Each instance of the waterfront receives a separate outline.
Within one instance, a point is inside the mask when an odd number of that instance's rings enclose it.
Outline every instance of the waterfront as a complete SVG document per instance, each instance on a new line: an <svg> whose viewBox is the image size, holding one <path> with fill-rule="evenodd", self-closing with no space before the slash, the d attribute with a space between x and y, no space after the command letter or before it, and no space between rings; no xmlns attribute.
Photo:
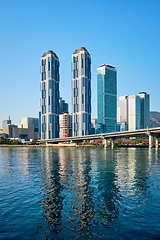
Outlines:
<svg viewBox="0 0 160 240"><path fill-rule="evenodd" d="M109 149L93 148L10 148L6 148L0 147L0 239L85 239L89 238L114 239L160 239L160 151L146 149L126 148Z"/></svg>

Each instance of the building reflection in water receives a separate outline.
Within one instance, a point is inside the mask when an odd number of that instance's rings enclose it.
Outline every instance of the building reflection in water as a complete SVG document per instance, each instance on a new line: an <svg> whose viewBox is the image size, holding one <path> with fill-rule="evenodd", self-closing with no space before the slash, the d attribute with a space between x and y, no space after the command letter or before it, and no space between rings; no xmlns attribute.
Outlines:
<svg viewBox="0 0 160 240"><path fill-rule="evenodd" d="M135 190L136 194L138 197L142 197L142 199L139 198L139 201L143 201L147 203L149 197L151 192L150 189L152 187L150 184L150 175L151 171L150 166L150 155L148 151L148 149L144 149L138 150L140 149L135 149L135 157L136 161L135 170L135 180L134 178L135 184Z"/></svg>
<svg viewBox="0 0 160 240"><path fill-rule="evenodd" d="M30 174L31 167L28 167L35 164L34 160L37 158L37 149L25 148L10 147L6 147L1 149L4 161L3 162L2 167L7 166L5 167L9 170L8 171L10 177L12 173L17 172L18 172L18 174L26 175L27 180L28 179Z"/></svg>
<svg viewBox="0 0 160 240"><path fill-rule="evenodd" d="M69 202L70 208L67 217L69 220L69 224L71 229L77 229L73 233L75 237L81 237L87 235L91 237L92 233L89 227L89 223L90 223L93 216L93 210L94 206L92 198L93 199L94 198L93 193L93 188L91 184L91 177L90 173L91 169L91 164L90 151L87 149L74 149L71 153L72 165L72 169L73 173L72 180L70 187L70 195ZM85 231L85 230L87 226L87 231Z"/></svg>
<svg viewBox="0 0 160 240"><path fill-rule="evenodd" d="M120 191L122 195L128 196L128 201L131 200L131 204L135 205L134 204L135 200L140 197L141 196L150 194L149 188L152 187L149 185L150 169L150 154L147 149L131 148L126 148L128 149L123 149L122 153L119 149L119 153L117 156L117 168L118 180L120 188ZM125 155L124 153L125 150ZM144 198L147 199L149 198Z"/></svg>
<svg viewBox="0 0 160 240"><path fill-rule="evenodd" d="M121 198L120 197L117 172L116 168L117 166L117 161L116 152L111 149L106 149L103 154L99 154L99 158L97 162L97 166L99 174L98 175L98 185L96 203L97 201L96 209L97 219L97 223L102 225L106 228L111 228L111 222L113 227L113 222L117 223L116 222L119 214L121 204L120 203Z"/></svg>
<svg viewBox="0 0 160 240"><path fill-rule="evenodd" d="M41 166L43 182L41 187L41 191L43 195L42 199L38 202L42 207L43 210L42 217L43 220L39 222L38 227L39 231L42 231L44 235L44 239L51 235L54 235L60 233L61 229L62 207L62 202L64 197L61 194L62 188L63 188L61 184L59 170L60 170L59 157L59 149L42 148L41 151ZM44 222L45 220L45 222L47 226L45 226Z"/></svg>
<svg viewBox="0 0 160 240"><path fill-rule="evenodd" d="M84 236L82 235L86 234L91 236L91 231L87 230L87 232L84 230L91 220L93 216L93 205L92 200L93 196L91 184L91 175L90 177L91 165L90 153L88 150L63 148L55 149L45 148L47 149L41 149L41 164L43 181L43 185L41 189L43 196L39 203L43 210L43 218L44 219L40 221L38 226L39 232L43 232L44 238L50 237L50 235L56 238L66 239L65 234L69 233L75 237ZM46 227L43 220L45 220Z"/></svg>
<svg viewBox="0 0 160 240"><path fill-rule="evenodd" d="M53 148L41 148L41 166L42 182L41 189L42 198L39 202L42 209L42 218L38 225L39 231L43 233L44 238L54 237L54 239L66 239L68 235L74 238L88 237L107 237L108 231L114 230L115 226L120 226L119 220L119 216L123 214L126 210L125 205L129 206L129 209L135 209L135 205L137 200L142 202L147 201L150 196L150 185L149 181L150 175L150 169L149 162L150 156L148 150L143 149L110 149Z"/></svg>

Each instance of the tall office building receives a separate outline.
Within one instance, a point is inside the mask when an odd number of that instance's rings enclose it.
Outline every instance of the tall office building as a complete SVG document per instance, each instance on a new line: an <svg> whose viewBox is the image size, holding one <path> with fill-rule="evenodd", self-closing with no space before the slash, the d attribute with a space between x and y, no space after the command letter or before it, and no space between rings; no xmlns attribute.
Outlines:
<svg viewBox="0 0 160 240"><path fill-rule="evenodd" d="M59 83L60 79L59 74L59 59L56 54L52 51L46 51L41 58L41 139L49 139L58 138L59 136Z"/></svg>
<svg viewBox="0 0 160 240"><path fill-rule="evenodd" d="M141 98L137 95L130 95L132 96L128 96L128 129L129 131L133 131L141 128Z"/></svg>
<svg viewBox="0 0 160 240"><path fill-rule="evenodd" d="M148 127L149 129L150 125L150 98L149 94L148 94L145 92L141 92L138 94L141 99L141 129L144 129Z"/></svg>
<svg viewBox="0 0 160 240"><path fill-rule="evenodd" d="M74 52L72 56L72 136L80 136L87 135L91 134L91 57L88 51L83 47L81 47Z"/></svg>
<svg viewBox="0 0 160 240"><path fill-rule="evenodd" d="M97 70L97 100L98 120L98 124L102 124L102 132L111 132L116 131L117 121L117 71L114 66L108 65L110 64L103 64L102 66L101 64Z"/></svg>
<svg viewBox="0 0 160 240"><path fill-rule="evenodd" d="M150 101L149 94L148 94L144 92L140 92L138 95L126 96L119 97L119 99L117 102L117 121L119 128L120 126L120 131L128 130L131 131L139 129L144 129L150 126Z"/></svg>

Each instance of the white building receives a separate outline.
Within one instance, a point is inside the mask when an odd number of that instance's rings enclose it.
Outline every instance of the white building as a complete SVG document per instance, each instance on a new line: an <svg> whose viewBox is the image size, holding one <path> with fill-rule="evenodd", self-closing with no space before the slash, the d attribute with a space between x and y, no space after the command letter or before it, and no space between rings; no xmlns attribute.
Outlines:
<svg viewBox="0 0 160 240"><path fill-rule="evenodd" d="M72 56L72 117L72 136L81 136L91 134L91 57L88 51L83 47L81 47L74 52Z"/></svg>
<svg viewBox="0 0 160 240"><path fill-rule="evenodd" d="M149 127L150 125L150 101L149 94L148 94L144 92L141 92L137 95L125 96L119 97L119 99L117 102L117 122L120 127L120 129L127 130L131 131L139 129L143 129Z"/></svg>
<svg viewBox="0 0 160 240"><path fill-rule="evenodd" d="M118 98L120 99L117 101L117 123L128 123L128 96L123 96Z"/></svg>
<svg viewBox="0 0 160 240"><path fill-rule="evenodd" d="M24 117L26 118L21 118L20 123L21 124L17 127L20 129L28 129L28 139L36 139L38 138L39 126L39 120L38 118L28 117Z"/></svg>
<svg viewBox="0 0 160 240"><path fill-rule="evenodd" d="M141 127L141 100L139 96L137 95L130 95L132 96L128 96L128 129L129 131L133 131L137 129L140 129Z"/></svg>
<svg viewBox="0 0 160 240"><path fill-rule="evenodd" d="M52 51L47 51L49 52L44 53L42 57L41 58L41 139L49 139L58 138L59 136L59 83L60 79L59 74L59 59L56 54Z"/></svg>

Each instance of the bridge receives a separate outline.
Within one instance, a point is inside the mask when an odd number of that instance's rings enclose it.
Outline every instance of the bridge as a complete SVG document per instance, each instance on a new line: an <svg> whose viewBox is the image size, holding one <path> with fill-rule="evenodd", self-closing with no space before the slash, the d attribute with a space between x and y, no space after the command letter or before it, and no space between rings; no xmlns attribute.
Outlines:
<svg viewBox="0 0 160 240"><path fill-rule="evenodd" d="M110 139L111 139L111 147L114 148L114 141L117 139L123 138L138 137L149 137L149 148L152 148L153 146L153 137L155 138L156 142L156 146L157 150L159 146L160 130L160 127L156 127L158 128L153 128L141 129L133 131L128 131L114 132L106 133L96 134L81 136L74 137L60 138L48 139L44 140L40 140L40 143L52 144L68 142L69 143L77 143L75 144L81 143L86 140L103 139L104 141L104 146L106 149L107 145L107 140Z"/></svg>

